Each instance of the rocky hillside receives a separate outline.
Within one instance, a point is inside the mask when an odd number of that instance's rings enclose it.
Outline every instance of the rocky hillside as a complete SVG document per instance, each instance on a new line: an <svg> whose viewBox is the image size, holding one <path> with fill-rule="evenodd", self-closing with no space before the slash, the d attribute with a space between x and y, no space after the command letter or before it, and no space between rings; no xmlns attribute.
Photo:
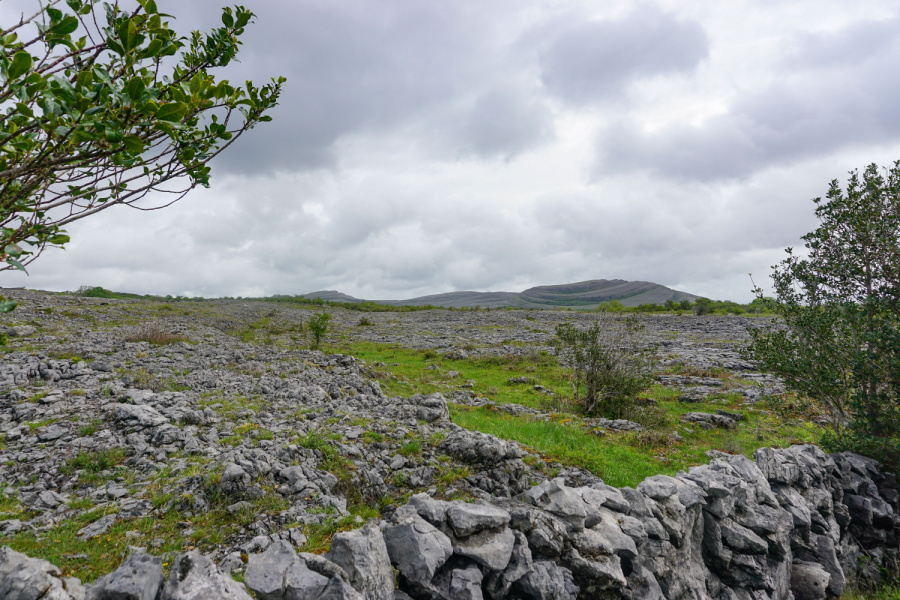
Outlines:
<svg viewBox="0 0 900 600"><path fill-rule="evenodd" d="M506 307L544 309L575 308L587 309L596 307L599 303L617 300L629 307L645 304L663 304L667 301L695 300L697 296L650 282L615 280L593 280L576 283L533 287L522 292L479 292L465 291L445 293L402 300L377 300L380 304L413 306L466 307L499 308ZM305 293L301 297L337 302L360 302L364 301L333 290Z"/></svg>
<svg viewBox="0 0 900 600"><path fill-rule="evenodd" d="M756 465L745 457L713 453L714 461L673 477L652 477L634 488L615 489L589 470L556 461L531 447L461 427L450 421L451 410L477 406L488 414L521 414L539 424L554 417L529 406L493 403L447 373L445 393L390 395L373 375L391 365L366 364L352 356L305 350L308 339L300 324L312 314L303 308L259 302L160 302L98 299L6 289L22 305L5 318L11 339L0 365L0 545L0 598L177 598L247 598L247 587L259 598L527 598L765 598L781 600L833 596L856 574L854 559L862 551L877 565L897 555L898 529L896 483L873 463L853 456L827 457L809 445L758 454ZM502 358L539 350L549 352L554 323L594 317L549 311L366 313L369 326L359 326L360 312L334 310L332 342L347 339L442 353ZM726 371L743 373L729 393L749 407L778 383L755 374L734 348L753 319L652 317L645 320L666 364L683 364L697 374L660 376L689 404L720 390ZM683 431L732 431L744 416L730 411L685 413ZM638 425L627 421L590 424L596 437ZM95 584L85 589L72 575Z"/></svg>

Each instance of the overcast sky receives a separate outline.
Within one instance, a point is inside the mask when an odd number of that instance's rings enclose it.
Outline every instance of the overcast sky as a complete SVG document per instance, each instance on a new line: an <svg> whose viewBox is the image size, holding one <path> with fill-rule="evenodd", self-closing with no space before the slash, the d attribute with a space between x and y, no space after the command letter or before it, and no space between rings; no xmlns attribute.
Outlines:
<svg viewBox="0 0 900 600"><path fill-rule="evenodd" d="M197 189L174 208L148 213L117 207L69 227L72 241L66 250L49 250L24 274L1 273L0 285L67 291L86 284L139 293L215 296L290 294L332 289L369 299L395 299L456 290L519 291L534 285L614 278L651 281L716 299L751 300L750 272L761 285L789 246L816 226L811 199L825 194L829 181L872 162L885 165L900 158L900 11L897 0L666 0L657 2L533 0L243 0L259 17L246 33L240 63L223 75L237 81L284 75L288 81L273 120L245 135L214 164L211 190ZM161 10L176 15L175 30L217 26L217 2L157 0ZM29 0L1 0L0 24L7 24L16 8L35 4Z"/></svg>

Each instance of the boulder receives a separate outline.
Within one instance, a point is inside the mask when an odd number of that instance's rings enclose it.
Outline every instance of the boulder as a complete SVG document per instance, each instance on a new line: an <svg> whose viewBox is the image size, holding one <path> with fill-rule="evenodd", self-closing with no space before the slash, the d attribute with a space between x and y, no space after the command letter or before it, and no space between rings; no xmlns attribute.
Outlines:
<svg viewBox="0 0 900 600"><path fill-rule="evenodd" d="M63 577L59 569L47 561L29 557L4 546L0 550L0 598L11 600L84 600L85 591L78 579Z"/></svg>
<svg viewBox="0 0 900 600"><path fill-rule="evenodd" d="M231 462L225 468L222 474L220 487L226 494L234 496L239 495L244 492L249 488L251 481L250 475L240 466Z"/></svg>
<svg viewBox="0 0 900 600"><path fill-rule="evenodd" d="M254 592L259 600L283 600L285 593L285 574L295 563L299 563L300 559L291 544L286 541L279 541L270 545L263 553L249 556L244 579L245 585Z"/></svg>
<svg viewBox="0 0 900 600"><path fill-rule="evenodd" d="M575 584L571 572L567 569L549 561L536 561L529 573L517 581L514 588L519 590L526 596L534 600L576 600L579 589Z"/></svg>
<svg viewBox="0 0 900 600"><path fill-rule="evenodd" d="M584 528L587 515L584 503L579 495L566 486L562 477L551 480L547 480L525 492L522 496L524 500L548 512L570 524L576 531Z"/></svg>
<svg viewBox="0 0 900 600"><path fill-rule="evenodd" d="M162 558L141 552L135 552L126 557L117 569L109 574L98 578L88 590L85 597L86 600L155 600L163 581L162 564Z"/></svg>
<svg viewBox="0 0 900 600"><path fill-rule="evenodd" d="M416 514L412 515L405 515L402 521L395 525L387 527L383 534L391 561L396 567L404 579L414 585L429 587L433 578L437 571L453 553L453 547L450 538Z"/></svg>
<svg viewBox="0 0 900 600"><path fill-rule="evenodd" d="M504 528L510 522L510 516L508 512L497 507L487 504L454 503L446 512L446 519L456 537L466 537L478 532Z"/></svg>
<svg viewBox="0 0 900 600"><path fill-rule="evenodd" d="M111 414L113 420L122 426L137 429L143 429L161 426L169 423L169 419L164 416L151 406L139 404L116 404L113 408Z"/></svg>
<svg viewBox="0 0 900 600"><path fill-rule="evenodd" d="M192 551L177 556L173 561L159 600L252 600L245 587L226 574L221 573L211 560L198 552Z"/></svg>
<svg viewBox="0 0 900 600"><path fill-rule="evenodd" d="M795 596L795 600L825 600L830 576L820 564L794 560L791 569L791 590Z"/></svg>
<svg viewBox="0 0 900 600"><path fill-rule="evenodd" d="M327 558L342 567L349 575L349 583L369 600L392 600L394 590L394 577L389 554L381 530L372 522L362 528L352 531L339 533L334 536Z"/></svg>

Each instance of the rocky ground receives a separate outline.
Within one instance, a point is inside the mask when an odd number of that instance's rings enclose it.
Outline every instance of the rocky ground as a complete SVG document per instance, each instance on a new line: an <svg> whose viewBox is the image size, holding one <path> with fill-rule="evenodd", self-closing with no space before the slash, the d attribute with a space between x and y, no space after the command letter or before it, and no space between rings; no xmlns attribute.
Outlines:
<svg viewBox="0 0 900 600"><path fill-rule="evenodd" d="M132 545L196 571L211 559L221 571L242 578L248 557L265 550L286 553L285 564L295 564L294 549L322 552L335 531L361 525L368 519L420 528L405 502L413 492L425 493L431 501L513 498L527 492L537 507L546 502L532 486L546 484L549 470L559 477L557 485L605 491L614 511L617 495L589 471L547 462L526 447L453 425L449 419L448 402L483 403L461 385L444 395L389 397L369 374L373 367L349 356L307 350L310 334L300 325L308 321L313 309L278 303L239 301L169 302L86 298L20 290L4 290L20 307L3 318L11 337L0 363L0 537L21 548L42 548L55 565L89 580L119 563ZM591 320L592 314L543 311L434 311L367 313L333 309L332 336L432 350L451 355L512 355L550 348L556 323ZM714 393L722 384L718 372L740 372L743 385L736 388L750 402L779 389L776 380L754 373L737 348L758 318L647 316L642 321L663 365L682 364L685 373L660 378L689 399ZM407 592L420 597L476 597L481 586L493 598L507 598L516 579L506 566L491 565L481 550L460 551L455 540L439 565L398 566ZM523 528L508 529L509 512L452 515L447 505L421 505L417 512L457 541L487 530L490 543L502 529L502 544L519 547L524 565ZM573 598L579 569L545 564L541 583L520 583L517 598ZM321 595L335 576L314 554L300 554L321 580L304 574L319 595L294 596L259 591L265 582L251 585L260 597L352 597L352 589ZM692 417L701 426L728 427L733 414ZM434 580L452 554L455 567ZM500 572L490 584L479 578ZM480 565L472 573L467 555ZM558 590L548 596L534 586ZM631 428L629 422L600 426ZM352 572L336 579L355 582ZM372 325L357 326L363 317Z"/></svg>

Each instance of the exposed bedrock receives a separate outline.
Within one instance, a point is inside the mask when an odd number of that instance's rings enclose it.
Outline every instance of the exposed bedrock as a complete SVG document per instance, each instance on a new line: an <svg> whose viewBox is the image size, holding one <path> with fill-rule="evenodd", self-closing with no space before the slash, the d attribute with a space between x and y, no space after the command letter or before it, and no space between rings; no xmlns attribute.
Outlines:
<svg viewBox="0 0 900 600"><path fill-rule="evenodd" d="M599 482L583 487L568 487L562 478L546 481L511 498L496 497L474 503L440 501L425 494L415 495L386 520L335 536L331 551L324 556L297 553L290 541L281 540L249 558L244 581L257 597L269 600L343 599L502 600L636 599L647 600L818 600L837 597L856 579L878 577L879 567L900 557L900 517L897 482L874 461L849 453L827 455L815 446L757 450L755 462L742 456L723 457L674 477L652 476L634 488L616 489ZM246 591L201 554L189 553L177 557L164 581L158 558L134 553L114 572L84 587L48 563L3 548L0 552L0 598L78 598L245 598ZM481 454L511 459L507 448L484 438ZM516 490L507 473L503 490Z"/></svg>

